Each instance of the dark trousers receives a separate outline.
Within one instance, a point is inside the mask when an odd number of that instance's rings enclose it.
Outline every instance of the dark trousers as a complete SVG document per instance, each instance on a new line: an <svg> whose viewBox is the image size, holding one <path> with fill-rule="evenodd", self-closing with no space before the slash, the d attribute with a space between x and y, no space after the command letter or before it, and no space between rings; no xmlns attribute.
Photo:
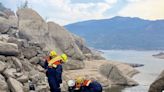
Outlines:
<svg viewBox="0 0 164 92"><path fill-rule="evenodd" d="M61 84L57 82L54 77L48 76L48 80L50 88L50 91L53 92L61 92L60 85Z"/></svg>
<svg viewBox="0 0 164 92"><path fill-rule="evenodd" d="M61 92L60 85L60 84L55 77L54 73L53 75L54 71L52 69L48 69L47 73L46 71L46 75L48 78L48 82L50 87L50 91L53 92Z"/></svg>

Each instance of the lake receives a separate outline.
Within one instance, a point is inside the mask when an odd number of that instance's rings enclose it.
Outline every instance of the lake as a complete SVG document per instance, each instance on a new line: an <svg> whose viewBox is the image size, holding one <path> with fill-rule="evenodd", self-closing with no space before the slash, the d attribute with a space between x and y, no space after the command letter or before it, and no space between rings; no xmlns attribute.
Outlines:
<svg viewBox="0 0 164 92"><path fill-rule="evenodd" d="M149 87L151 83L155 80L162 71L163 69L164 71L164 59L161 59L155 58L151 55L156 54L157 54L162 51L143 51L127 50L101 50L103 53L104 51L103 55L106 59L111 60L115 60L117 62L133 63L138 64L144 64L144 66L142 67L135 68L140 71L140 73L134 76L133 79L139 83L139 85L134 87L124 88L125 89L119 88L121 89L117 88L110 89L110 91L105 91L108 92L148 92Z"/></svg>

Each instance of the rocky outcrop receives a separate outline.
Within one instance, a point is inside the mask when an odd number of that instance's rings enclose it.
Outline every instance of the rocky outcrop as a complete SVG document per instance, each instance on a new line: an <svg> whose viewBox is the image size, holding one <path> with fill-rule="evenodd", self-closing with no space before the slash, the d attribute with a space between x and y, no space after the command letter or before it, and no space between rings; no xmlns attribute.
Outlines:
<svg viewBox="0 0 164 92"><path fill-rule="evenodd" d="M39 64L45 55L47 53L43 52L43 50L44 46L42 44L35 42L27 41L27 39L23 39L19 38L19 35L13 35L10 34L13 32L16 34L17 32L18 31L13 31L11 30L15 30L15 28L10 26L7 27L3 29L8 31L0 35L0 73L2 74L0 77L1 78L0 85L0 92L29 92L29 85L28 81L31 80L36 84L37 84L36 87L37 92L49 92L47 91L43 91L46 90L44 89L49 90L48 84L45 80L46 75L42 72L44 72L44 70ZM35 71L35 72L32 71L36 70Z"/></svg>
<svg viewBox="0 0 164 92"><path fill-rule="evenodd" d="M66 30L64 28L53 22L50 22L46 23L41 17L38 13L31 9L21 9L17 11L17 13L19 21L19 32L20 38L23 38L29 40L33 42L37 42L39 43L46 44L46 48L43 49L48 50L56 50L59 54L64 53L66 53L71 59L69 60L78 60L76 61L82 60L84 59L84 55L75 42L75 40L73 36ZM27 57L28 59L31 58L30 55L34 55L34 53L30 52L35 50L30 50L31 48L26 51L26 52L29 51L29 53L24 53ZM79 65L82 65L81 62L79 62ZM79 66L79 68L83 67L84 66ZM68 67L70 67L70 64L68 64ZM69 61L72 62L74 61ZM31 53L33 54L30 54Z"/></svg>
<svg viewBox="0 0 164 92"><path fill-rule="evenodd" d="M84 55L85 56L85 60L105 60L105 58L101 56L99 52L95 50L88 48L86 44L85 43L84 39L83 39L80 37L74 34L72 34L73 38L74 36L75 42Z"/></svg>
<svg viewBox="0 0 164 92"><path fill-rule="evenodd" d="M0 92L29 92L29 81L36 86L36 92L48 92L49 88L46 77L44 68L43 67L45 59L44 58L48 53L49 50L56 50L58 54L65 53L69 56L69 62L63 65L64 67L62 90L66 92L67 87L66 82L69 79L75 78L76 76L81 75L87 77L85 78L94 79L100 82L106 88L110 87L114 84L127 83L127 85L134 84L130 78L134 73L135 69L134 71L131 67L125 68L125 64L120 65L106 61L91 61L97 59L104 59L97 52L96 54L85 45L84 40L77 36L72 34L54 22L50 22L46 23L43 19L38 13L31 9L25 8L17 10L17 16L7 13L3 11L3 17L0 12L0 74ZM109 76L109 78L99 72L104 68L102 68L103 64L108 65L109 63L109 67L114 67L114 70L111 76L112 76L117 72L117 77L121 76L121 81L117 82L117 80ZM107 65L104 69L105 69L107 73L111 70L107 68ZM86 60L92 60L90 61L84 61Z"/></svg>
<svg viewBox="0 0 164 92"><path fill-rule="evenodd" d="M82 76L88 79L96 80L101 83L104 88L104 89L112 87L116 85L129 86L134 86L139 84L130 78L132 77L132 76L140 72L137 71L137 70L126 64L113 62L114 61L100 60L96 60L92 61L87 61L83 62L85 63L85 68L77 70L72 70L64 71L64 75L65 75L63 79L66 81L70 79L74 79L78 76ZM65 89L64 87L63 90Z"/></svg>
<svg viewBox="0 0 164 92"><path fill-rule="evenodd" d="M164 53L162 52L158 53L160 54L151 55L153 56L160 59L164 59Z"/></svg>
<svg viewBox="0 0 164 92"><path fill-rule="evenodd" d="M151 84L148 92L163 92L164 90L164 71L162 71L162 72L156 80Z"/></svg>
<svg viewBox="0 0 164 92"><path fill-rule="evenodd" d="M149 92L163 92L164 90L164 69L162 72L156 80L150 85ZM164 59L164 53L162 52L158 53L160 54L151 55L153 56L160 59Z"/></svg>
<svg viewBox="0 0 164 92"><path fill-rule="evenodd" d="M135 70L130 67L130 66L122 64L118 64L118 65L114 63L108 63L103 65L102 65L100 69L101 74L103 75L108 79L112 80L113 83L117 85L130 86L135 86L139 84L130 78L131 77L135 74L139 72Z"/></svg>
<svg viewBox="0 0 164 92"><path fill-rule="evenodd" d="M88 47L87 48L84 40L85 39L83 39L80 37L74 34L70 34L74 37L75 42L79 48L83 53L83 54L87 54L92 52Z"/></svg>
<svg viewBox="0 0 164 92"><path fill-rule="evenodd" d="M26 38L24 39L32 40L36 42L42 42L40 43L44 42L44 38L48 32L48 28L46 22L42 19L40 15L31 9L30 9L22 8L24 9L19 9L17 12L18 19L19 25L18 23L19 27L18 26L19 30L19 34L21 38Z"/></svg>
<svg viewBox="0 0 164 92"><path fill-rule="evenodd" d="M37 12L36 12L31 9L21 9L17 11L17 13L19 21L19 33L21 37L21 38L25 38L29 40L33 40L33 41L46 44L46 49L50 50L54 49L55 50L59 53L65 53L74 60L83 60L87 54L91 54L91 58L98 58L98 55L92 53L90 49L86 47L83 40L79 37L70 33L65 29L59 25L53 22L48 22L46 25L46 23Z"/></svg>
<svg viewBox="0 0 164 92"><path fill-rule="evenodd" d="M62 27L57 24L56 24L53 22L48 22L48 29L52 38L54 39L60 48L63 52L68 53L66 54L74 59L81 60L85 59L84 58L84 57L81 51L77 45L74 41L74 39L71 34Z"/></svg>

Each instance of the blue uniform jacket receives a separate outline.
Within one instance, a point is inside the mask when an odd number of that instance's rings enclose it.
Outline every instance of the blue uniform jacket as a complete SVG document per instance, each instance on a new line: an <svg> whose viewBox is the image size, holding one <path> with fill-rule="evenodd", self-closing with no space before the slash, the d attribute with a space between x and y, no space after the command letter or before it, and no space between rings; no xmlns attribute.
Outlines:
<svg viewBox="0 0 164 92"><path fill-rule="evenodd" d="M46 60L44 68L47 69L46 75L48 76L46 77L51 77L55 79L58 83L62 83L62 74L63 68L62 70L62 65L59 65L55 68L49 68L48 66L48 62Z"/></svg>
<svg viewBox="0 0 164 92"><path fill-rule="evenodd" d="M94 81L90 83L89 86L84 86L81 88L81 92L102 92L102 88L101 84L96 81Z"/></svg>

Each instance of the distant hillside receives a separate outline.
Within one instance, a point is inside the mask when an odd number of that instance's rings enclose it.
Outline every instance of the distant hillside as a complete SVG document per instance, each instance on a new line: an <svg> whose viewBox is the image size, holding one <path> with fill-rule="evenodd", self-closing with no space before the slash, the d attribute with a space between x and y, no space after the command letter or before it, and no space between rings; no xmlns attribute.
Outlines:
<svg viewBox="0 0 164 92"><path fill-rule="evenodd" d="M6 18L10 18L8 17L12 15L14 16L15 15L14 12L7 8L0 2L0 17Z"/></svg>
<svg viewBox="0 0 164 92"><path fill-rule="evenodd" d="M0 1L0 11L3 11L7 9L8 8L4 7L4 6Z"/></svg>
<svg viewBox="0 0 164 92"><path fill-rule="evenodd" d="M160 49L164 49L164 20L160 20L154 21L144 20L139 18L121 17L117 16L110 19L94 20L92 20L81 22L70 24L65 26L65 28L74 33L86 39L88 45L99 49L130 49L145 50Z"/></svg>

